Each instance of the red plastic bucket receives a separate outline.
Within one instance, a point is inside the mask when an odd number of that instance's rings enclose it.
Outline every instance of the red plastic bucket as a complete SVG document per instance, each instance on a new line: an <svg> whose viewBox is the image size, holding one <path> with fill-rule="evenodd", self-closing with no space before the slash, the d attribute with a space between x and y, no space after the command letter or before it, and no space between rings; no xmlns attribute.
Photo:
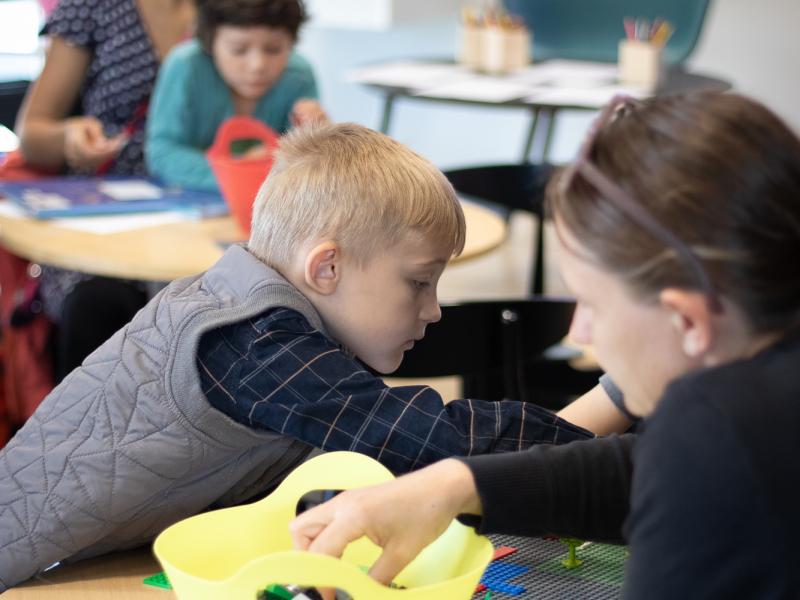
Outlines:
<svg viewBox="0 0 800 600"><path fill-rule="evenodd" d="M223 196L232 214L243 231L249 235L251 225L253 204L257 193L273 164L273 153L278 145L279 136L275 131L262 122L247 116L234 116L222 123L218 130L213 144L206 154ZM269 151L266 157L254 158L242 158L231 155L231 142L244 139L255 139L260 141Z"/></svg>

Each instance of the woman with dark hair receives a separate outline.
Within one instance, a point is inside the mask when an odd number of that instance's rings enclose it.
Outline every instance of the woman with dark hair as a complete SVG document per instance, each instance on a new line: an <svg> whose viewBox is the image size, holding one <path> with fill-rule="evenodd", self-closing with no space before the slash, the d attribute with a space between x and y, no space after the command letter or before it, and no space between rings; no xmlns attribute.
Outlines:
<svg viewBox="0 0 800 600"><path fill-rule="evenodd" d="M293 50L299 30L306 17L302 0L197 0L198 26L196 38L175 49L165 63L156 85L147 132L146 153L149 170L169 183L188 187L214 189L217 184L204 152L212 145L218 127L227 119L235 115L250 115L282 133L295 125L328 119L317 101L316 83L310 64Z"/></svg>
<svg viewBox="0 0 800 600"><path fill-rule="evenodd" d="M560 241L559 267L578 302L572 336L594 346L599 362L623 391L629 411L644 418L643 432L502 455L446 460L382 486L347 492L297 518L290 527L297 547L339 556L348 542L365 534L385 549L370 573L387 583L459 513L482 532L565 536L630 544L624 592L630 598L794 598L800 589L799 517L794 489L800 477L800 401L800 271L800 139L762 105L737 95L709 93L653 99L645 102L617 101L605 109L575 161L552 182L547 196Z"/></svg>

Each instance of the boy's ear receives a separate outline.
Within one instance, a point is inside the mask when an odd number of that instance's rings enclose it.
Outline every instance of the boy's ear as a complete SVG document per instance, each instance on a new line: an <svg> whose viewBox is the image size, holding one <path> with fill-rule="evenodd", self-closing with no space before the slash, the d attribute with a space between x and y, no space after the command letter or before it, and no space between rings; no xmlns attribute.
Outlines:
<svg viewBox="0 0 800 600"><path fill-rule="evenodd" d="M324 295L332 294L336 289L341 275L341 249L334 241L329 240L320 243L313 247L307 255L304 267L304 279L306 284L317 293Z"/></svg>
<svg viewBox="0 0 800 600"><path fill-rule="evenodd" d="M661 291L659 297L661 305L671 312L673 325L678 333L684 354L691 358L697 358L710 350L713 342L713 331L712 315L707 297L703 293L674 288L668 288Z"/></svg>

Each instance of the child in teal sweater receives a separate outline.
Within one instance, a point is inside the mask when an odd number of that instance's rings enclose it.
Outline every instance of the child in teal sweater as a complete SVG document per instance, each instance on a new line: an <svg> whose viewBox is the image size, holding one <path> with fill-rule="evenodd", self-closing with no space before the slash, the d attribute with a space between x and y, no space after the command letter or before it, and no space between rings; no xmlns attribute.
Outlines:
<svg viewBox="0 0 800 600"><path fill-rule="evenodd" d="M309 121L326 120L325 114L316 99L318 95L313 72L308 62L293 51L299 29L306 16L301 0L197 0L198 21L196 38L179 46L168 56L160 70L152 98L147 126L145 154L149 172L170 184L203 189L215 189L217 184L204 152L212 145L218 127L232 115L248 115L262 121L280 133Z"/></svg>

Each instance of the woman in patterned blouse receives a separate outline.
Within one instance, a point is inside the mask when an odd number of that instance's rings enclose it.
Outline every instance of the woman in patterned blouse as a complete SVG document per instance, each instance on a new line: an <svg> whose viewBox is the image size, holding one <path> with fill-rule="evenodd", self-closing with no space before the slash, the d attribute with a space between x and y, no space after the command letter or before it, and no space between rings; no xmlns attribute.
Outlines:
<svg viewBox="0 0 800 600"><path fill-rule="evenodd" d="M144 127L149 99L161 61L176 44L191 35L195 19L195 8L192 0L61 0L44 27L43 33L49 35L49 46L43 71L30 88L19 113L16 128L24 158L30 166L67 173L130 175L146 174L143 153ZM59 380L82 362L86 356L129 320L148 298L143 284L90 276L86 274L44 266L41 278L41 294L45 314L59 326L55 349L55 381Z"/></svg>

